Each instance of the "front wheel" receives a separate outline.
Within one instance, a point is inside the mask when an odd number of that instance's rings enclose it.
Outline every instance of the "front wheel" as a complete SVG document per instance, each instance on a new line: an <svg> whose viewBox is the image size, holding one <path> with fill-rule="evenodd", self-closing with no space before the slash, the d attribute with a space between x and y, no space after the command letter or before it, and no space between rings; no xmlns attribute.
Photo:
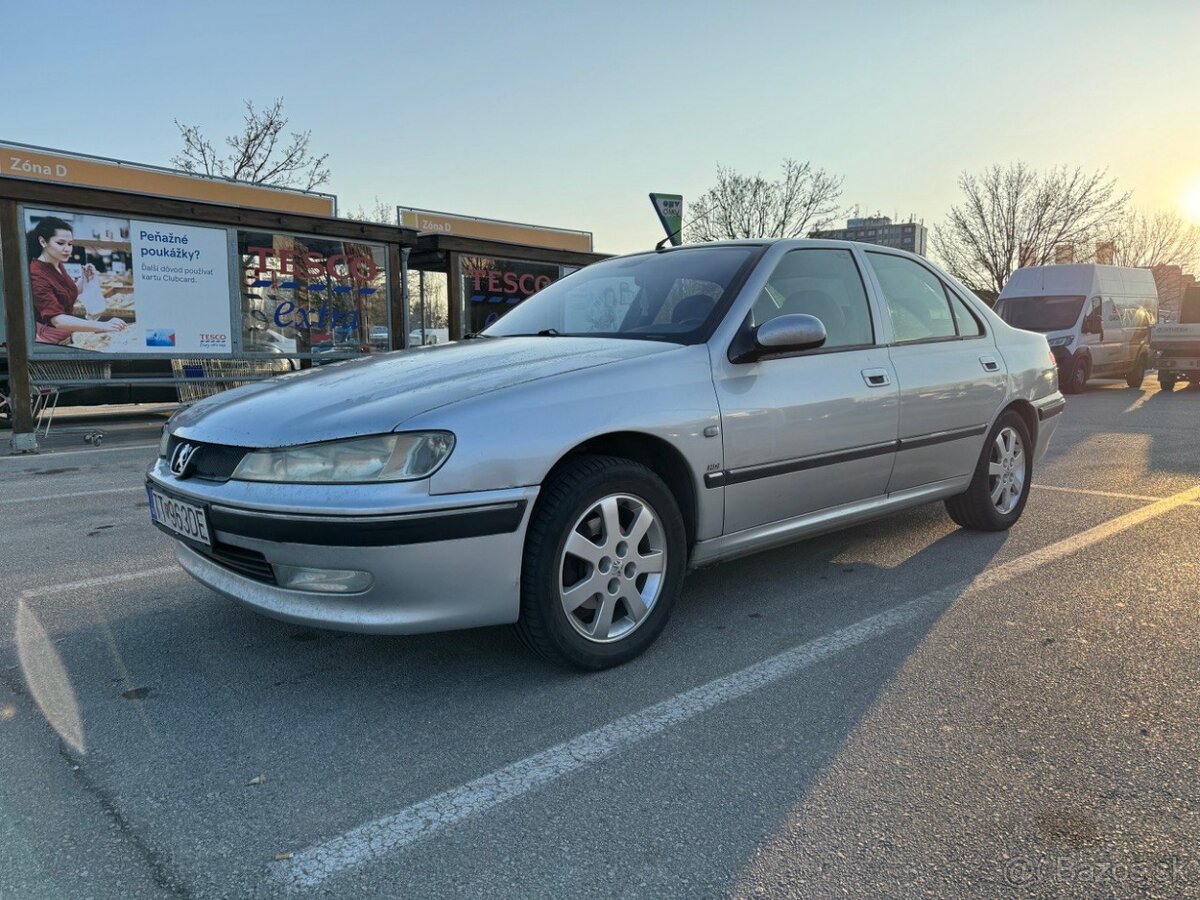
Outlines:
<svg viewBox="0 0 1200 900"><path fill-rule="evenodd" d="M1062 388L1065 393L1077 394L1083 391L1091 374L1091 359L1085 355L1078 355L1071 364L1067 372L1067 376Z"/></svg>
<svg viewBox="0 0 1200 900"><path fill-rule="evenodd" d="M1165 392L1172 392L1176 383L1176 377L1160 372L1158 376L1158 382L1161 390Z"/></svg>
<svg viewBox="0 0 1200 900"><path fill-rule="evenodd" d="M526 644L544 657L591 671L622 664L642 653L662 632L683 581L687 552L686 533L679 507L669 489L651 470L633 461L615 457L587 456L570 462L545 484L530 522L522 564L520 616L516 631Z"/></svg>
<svg viewBox="0 0 1200 900"><path fill-rule="evenodd" d="M969 487L965 492L944 501L947 512L959 526L973 530L998 531L1009 529L1019 519L1026 503L1031 482L1033 447L1025 420L1016 412L1008 409L997 420L988 436Z"/></svg>
<svg viewBox="0 0 1200 900"><path fill-rule="evenodd" d="M1147 359L1144 354L1139 354L1132 368L1128 374L1126 379L1128 387L1133 388L1140 388L1143 384L1148 366Z"/></svg>

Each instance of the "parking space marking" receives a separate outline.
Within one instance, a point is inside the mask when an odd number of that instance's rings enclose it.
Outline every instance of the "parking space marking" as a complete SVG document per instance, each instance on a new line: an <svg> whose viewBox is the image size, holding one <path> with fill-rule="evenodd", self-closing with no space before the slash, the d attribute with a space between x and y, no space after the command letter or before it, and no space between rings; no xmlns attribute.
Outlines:
<svg viewBox="0 0 1200 900"><path fill-rule="evenodd" d="M184 572L177 564L133 572L108 575L70 582L23 590L20 596L24 599L29 599L113 584L134 581L157 576Z"/></svg>
<svg viewBox="0 0 1200 900"><path fill-rule="evenodd" d="M58 451L53 450L31 454L12 454L5 456L0 456L0 462L15 460L26 461L35 461L52 457L56 458L69 455L107 453L132 450L157 449L159 445L156 441L155 443L73 450Z"/></svg>
<svg viewBox="0 0 1200 900"><path fill-rule="evenodd" d="M286 891L312 889L338 873L435 836L439 832L603 760L622 749L733 700L739 699L912 621L925 613L941 610L967 594L987 590L1194 501L1200 498L1199 486L1122 515L1080 533L982 572L973 579L942 588L780 653L765 660L682 693L452 789L293 854L273 876Z"/></svg>
<svg viewBox="0 0 1200 900"><path fill-rule="evenodd" d="M75 492L19 498L10 498L0 499L0 505L33 502L53 501L55 500L121 493L133 491L144 491L144 487L140 484L135 486Z"/></svg>
<svg viewBox="0 0 1200 900"><path fill-rule="evenodd" d="M1088 489L1048 485L1035 483L1033 487L1039 489L1067 493L1096 496L1109 498L1134 500L1148 502L1158 501L1166 498L1155 496L1116 492L1112 492ZM1197 501L1189 501L1189 505L1200 505Z"/></svg>

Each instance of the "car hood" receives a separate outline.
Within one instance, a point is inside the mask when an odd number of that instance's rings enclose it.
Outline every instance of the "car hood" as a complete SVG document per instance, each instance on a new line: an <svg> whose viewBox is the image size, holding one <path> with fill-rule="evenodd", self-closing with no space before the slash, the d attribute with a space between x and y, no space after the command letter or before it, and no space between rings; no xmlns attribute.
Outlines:
<svg viewBox="0 0 1200 900"><path fill-rule="evenodd" d="M280 447L392 431L412 417L458 401L553 376L612 364L678 349L676 344L638 340L564 337L505 337L424 347L330 365L254 383L206 399L178 413L170 423L173 433L197 441L247 447Z"/></svg>

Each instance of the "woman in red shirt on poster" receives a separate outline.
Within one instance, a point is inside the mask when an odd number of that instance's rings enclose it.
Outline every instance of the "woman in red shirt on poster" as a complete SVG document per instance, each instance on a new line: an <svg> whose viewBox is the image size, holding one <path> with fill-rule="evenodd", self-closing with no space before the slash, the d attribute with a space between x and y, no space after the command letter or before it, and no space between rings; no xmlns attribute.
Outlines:
<svg viewBox="0 0 1200 900"><path fill-rule="evenodd" d="M41 254L30 262L30 279L35 315L36 341L44 343L68 344L74 332L116 332L128 327L125 322L117 318L100 321L83 318L74 315L75 304L85 284L98 277L95 267L90 263L85 265L80 280L73 279L62 267L73 254L73 231L70 225L62 219L48 216L41 219L31 234L42 248Z"/></svg>

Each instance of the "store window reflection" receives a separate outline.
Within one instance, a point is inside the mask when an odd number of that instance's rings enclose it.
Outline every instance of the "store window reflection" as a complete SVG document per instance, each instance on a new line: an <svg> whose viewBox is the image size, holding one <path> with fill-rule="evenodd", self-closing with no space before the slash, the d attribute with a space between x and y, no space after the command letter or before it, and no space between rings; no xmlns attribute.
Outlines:
<svg viewBox="0 0 1200 900"><path fill-rule="evenodd" d="M437 272L413 271L408 273L409 317L409 333L404 346L411 347L449 342L448 295L448 279L445 273Z"/></svg>
<svg viewBox="0 0 1200 900"><path fill-rule="evenodd" d="M462 292L466 307L464 333L479 333L529 297L561 277L562 271L559 265L488 257L463 257L461 263Z"/></svg>

